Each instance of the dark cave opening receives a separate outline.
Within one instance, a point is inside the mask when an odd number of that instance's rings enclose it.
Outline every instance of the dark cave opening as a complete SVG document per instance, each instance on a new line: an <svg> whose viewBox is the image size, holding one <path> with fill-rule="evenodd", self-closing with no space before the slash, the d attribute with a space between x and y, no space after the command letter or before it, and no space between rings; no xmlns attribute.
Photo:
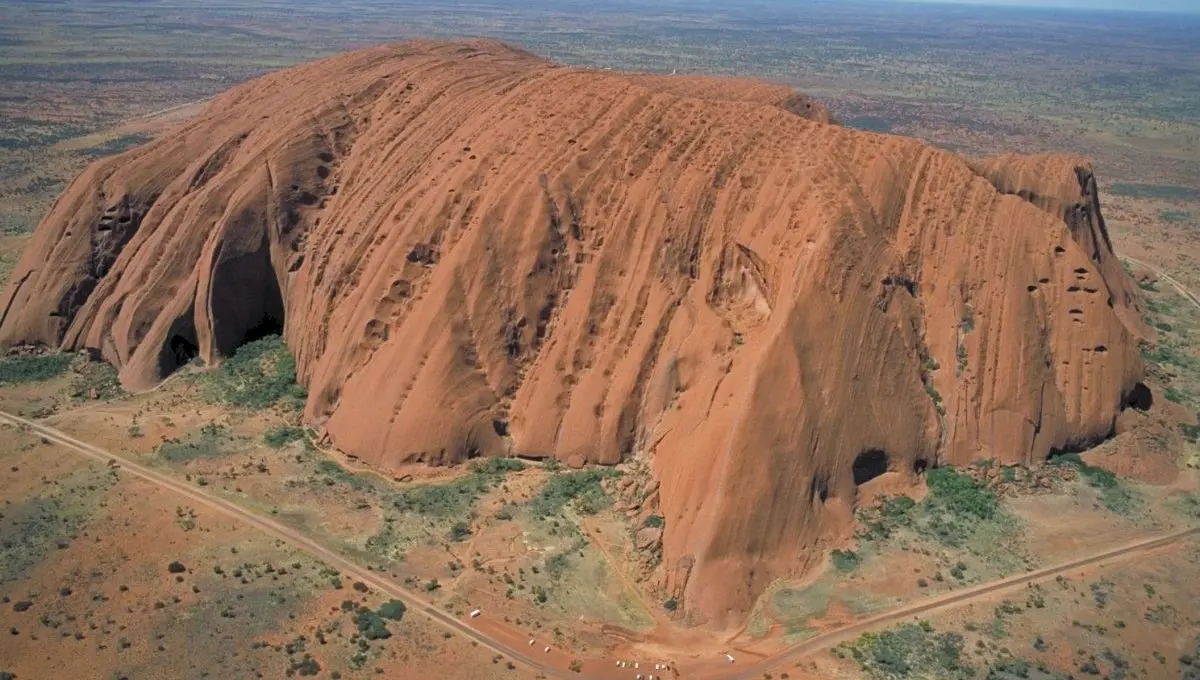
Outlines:
<svg viewBox="0 0 1200 680"><path fill-rule="evenodd" d="M1137 382L1123 400L1123 406L1126 408L1132 408L1139 411L1148 411L1153 405L1153 395L1151 390L1142 382Z"/></svg>
<svg viewBox="0 0 1200 680"><path fill-rule="evenodd" d="M238 347L267 337L283 335L283 323L282 318L277 318L269 313L265 313L259 322L247 329L243 335L241 342L237 343Z"/></svg>
<svg viewBox="0 0 1200 680"><path fill-rule="evenodd" d="M853 477L855 485L861 485L887 472L889 464L887 453L879 449L867 449L857 455L852 466Z"/></svg>
<svg viewBox="0 0 1200 680"><path fill-rule="evenodd" d="M194 340L177 333L170 338L169 345L169 350L176 367L185 365L199 355L199 349Z"/></svg>
<svg viewBox="0 0 1200 680"><path fill-rule="evenodd" d="M923 474L927 471L929 464L927 460L923 458L918 458L913 461L912 468L913 473L918 475Z"/></svg>
<svg viewBox="0 0 1200 680"><path fill-rule="evenodd" d="M810 488L811 495L823 503L827 501L830 495L828 478L825 474L814 475L811 481Z"/></svg>
<svg viewBox="0 0 1200 680"><path fill-rule="evenodd" d="M213 353L219 357L230 357L240 346L271 336L282 334L286 319L282 293L264 241L259 250L223 261L214 269L208 303L212 322Z"/></svg>
<svg viewBox="0 0 1200 680"><path fill-rule="evenodd" d="M189 307L185 312L175 319L166 335L167 340L160 349L158 359L158 372L160 378L164 378L183 366L189 363L199 355L199 349L194 320L194 307Z"/></svg>

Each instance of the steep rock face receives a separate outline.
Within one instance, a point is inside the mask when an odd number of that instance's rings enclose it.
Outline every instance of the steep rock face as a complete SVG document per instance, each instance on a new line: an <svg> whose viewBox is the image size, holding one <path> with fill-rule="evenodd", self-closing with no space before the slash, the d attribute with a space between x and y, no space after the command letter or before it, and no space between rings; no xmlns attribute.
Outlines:
<svg viewBox="0 0 1200 680"><path fill-rule="evenodd" d="M1007 463L1029 461L1106 436L1140 374L1134 292L1111 253L1087 163L1070 158L968 162L912 140L839 128L820 105L784 88L748 82L590 72L556 66L500 44L407 43L366 50L263 77L217 98L186 128L137 150L95 164L73 183L41 225L0 304L0 342L97 348L133 387L152 385L194 354L215 363L263 325L281 324L310 395L305 416L325 427L337 446L383 468L414 460L447 464L473 455L518 454L611 464L634 455L650 459L665 525L661 580L696 620L724 626L738 620L770 580L804 570L823 539L848 528L858 485L883 472L991 457Z"/></svg>

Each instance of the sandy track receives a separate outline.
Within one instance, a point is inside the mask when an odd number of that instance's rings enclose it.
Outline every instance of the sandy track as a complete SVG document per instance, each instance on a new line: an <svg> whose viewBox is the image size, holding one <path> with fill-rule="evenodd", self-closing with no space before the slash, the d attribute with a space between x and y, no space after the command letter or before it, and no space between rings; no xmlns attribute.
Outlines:
<svg viewBox="0 0 1200 680"><path fill-rule="evenodd" d="M342 574L359 580L387 595L404 601L409 608L427 616L444 627L549 677L583 677L524 654L517 648L479 630L426 600L376 573L364 569L294 529L223 499L195 489L164 474L74 438L58 430L0 410L0 421L26 428L44 438L105 464L117 464L126 472L176 492L203 506L247 523L278 539L284 540L314 557L340 570ZM1045 568L1003 578L962 590L916 602L828 631L760 661L734 669L726 667L690 676L715 680L749 680L760 677L764 671L791 663L867 632L882 629L918 616L942 612L986 599L999 593L1046 581L1071 571L1146 554L1200 534L1200 527L1192 527L1137 541ZM554 661L561 656L555 649Z"/></svg>
<svg viewBox="0 0 1200 680"><path fill-rule="evenodd" d="M1071 571L1104 563L1139 556L1200 534L1200 527L1193 527L1150 538L1142 539L1095 554L1052 566L984 583L970 588L923 600L866 618L843 627L820 634L752 666L747 666L735 674L716 676L727 680L748 680L761 677L763 672L851 639L863 633L881 629L923 615L941 612L982 600L999 593L1024 587L1030 584L1043 582Z"/></svg>
<svg viewBox="0 0 1200 680"><path fill-rule="evenodd" d="M256 514L229 501L197 490L164 474L74 438L60 431L17 416L0 411L0 420L29 430L46 439L105 464L118 465L123 471L180 494L200 505L251 525L273 537L286 541L317 559L339 570L343 575L359 580L386 595L403 601L410 610L417 611L446 628L547 676L563 677L562 671L552 667L480 632L455 616L374 572L362 568L299 532L276 521Z"/></svg>
<svg viewBox="0 0 1200 680"><path fill-rule="evenodd" d="M1168 283L1178 292L1199 308L1200 308L1200 298L1194 294L1185 286L1177 280L1160 268L1140 260L1126 256L1123 259L1135 265L1149 270Z"/></svg>

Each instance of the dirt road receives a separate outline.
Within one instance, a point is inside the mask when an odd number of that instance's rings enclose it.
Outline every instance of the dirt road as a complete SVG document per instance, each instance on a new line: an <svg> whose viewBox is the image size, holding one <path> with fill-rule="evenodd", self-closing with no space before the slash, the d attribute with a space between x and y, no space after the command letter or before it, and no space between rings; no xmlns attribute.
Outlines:
<svg viewBox="0 0 1200 680"><path fill-rule="evenodd" d="M763 672L798 660L803 657L857 637L863 633L879 630L924 615L941 612L979 601L1002 592L1024 588L1029 584L1045 582L1065 573L1107 562L1128 559L1142 555L1200 534L1200 527L1193 527L1138 541L1053 566L1007 577L943 595L919 601L863 619L843 627L820 634L767 659L741 668L738 672L710 676L715 680L749 680L762 677Z"/></svg>
<svg viewBox="0 0 1200 680"><path fill-rule="evenodd" d="M446 628L549 677L564 677L565 673L540 659L528 656L523 652L480 632L464 621L378 574L362 568L299 532L270 518L264 517L221 498L198 490L169 476L74 438L60 431L17 416L0 411L0 420L25 428L45 439L70 449L105 464L118 465L122 471L181 494L200 506L219 512L253 526L273 537L286 541L317 559L337 569L345 576L362 582L386 595L404 601L409 610L420 612Z"/></svg>
<svg viewBox="0 0 1200 680"><path fill-rule="evenodd" d="M1173 288L1199 308L1200 308L1200 297L1194 294L1184 285L1161 269L1155 266L1131 257L1125 256L1123 259L1137 266L1150 270L1160 278L1170 284Z"/></svg>
<svg viewBox="0 0 1200 680"><path fill-rule="evenodd" d="M60 431L0 410L0 421L24 428L48 440L105 464L118 465L124 471L185 496L195 503L252 525L273 537L287 541L299 549L388 596L404 601L409 608L427 616L439 624L548 677L557 678L593 677L598 660L587 662L588 675L567 672L568 655L555 648L540 659L521 651L518 632L505 630L486 633L377 573L364 569L294 529L241 507L232 502L190 486L167 475L74 438ZM1046 568L1011 576L940 596L911 603L818 635L779 653L747 665L728 666L720 663L723 656L715 652L712 670L693 671L685 677L712 680L748 680L761 677L764 672L849 640L865 632L882 629L918 616L940 612L983 600L1002 592L1022 588L1031 583L1046 581L1064 573L1099 564L1137 557L1200 534L1200 526L1141 540ZM596 673L601 677L624 677L611 670ZM494 624L489 619L481 624Z"/></svg>

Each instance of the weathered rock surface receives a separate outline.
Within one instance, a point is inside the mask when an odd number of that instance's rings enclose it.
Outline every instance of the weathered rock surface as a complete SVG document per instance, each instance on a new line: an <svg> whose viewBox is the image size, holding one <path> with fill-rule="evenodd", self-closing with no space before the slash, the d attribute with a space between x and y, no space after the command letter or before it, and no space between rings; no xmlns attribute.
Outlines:
<svg viewBox="0 0 1200 680"><path fill-rule="evenodd" d="M36 343L99 350L131 388L150 386L195 354L216 363L252 334L280 324L309 393L305 417L325 427L334 444L376 466L513 453L610 464L637 455L651 461L664 530L662 575L694 620L732 625L771 580L805 569L821 540L849 529L857 485L888 469L907 473L940 462L1029 462L1106 437L1140 376L1136 294L1110 249L1089 164L1070 157L1004 158L972 164L919 141L840 128L820 105L784 88L750 82L598 73L560 67L495 43L412 43L371 49L273 74L229 91L179 132L87 168L45 217L0 303L0 344Z"/></svg>

